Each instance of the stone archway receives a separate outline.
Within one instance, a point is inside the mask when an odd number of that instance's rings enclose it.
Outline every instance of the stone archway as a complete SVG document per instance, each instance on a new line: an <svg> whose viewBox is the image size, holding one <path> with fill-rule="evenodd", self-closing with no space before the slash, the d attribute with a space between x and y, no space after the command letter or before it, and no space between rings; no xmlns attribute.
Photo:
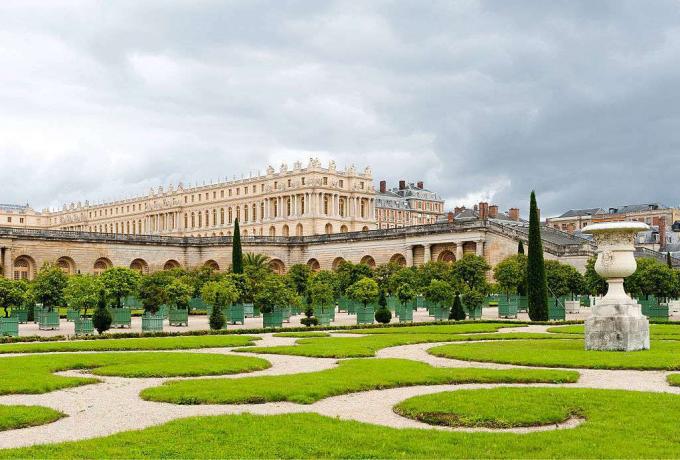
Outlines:
<svg viewBox="0 0 680 460"><path fill-rule="evenodd" d="M302 224L298 223L296 226L296 236L300 237L304 235L303 226Z"/></svg>
<svg viewBox="0 0 680 460"><path fill-rule="evenodd" d="M269 231L269 236L272 237L276 236L276 230L275 226L270 226Z"/></svg>
<svg viewBox="0 0 680 460"><path fill-rule="evenodd" d="M372 268L375 268L376 264L375 260L372 256L368 255L366 255L361 259L360 263L363 264L367 265Z"/></svg>
<svg viewBox="0 0 680 460"><path fill-rule="evenodd" d="M342 225L340 229L340 232L343 233L348 233L348 227L346 225Z"/></svg>
<svg viewBox="0 0 680 460"><path fill-rule="evenodd" d="M142 274L148 274L149 270L148 265L146 261L140 258L133 260L130 265L130 269L135 270Z"/></svg>
<svg viewBox="0 0 680 460"><path fill-rule="evenodd" d="M390 263L394 263L399 265L402 266L406 266L407 262L405 256L402 254L398 253L393 255L390 259Z"/></svg>
<svg viewBox="0 0 680 460"><path fill-rule="evenodd" d="M218 271L220 270L220 266L219 265L216 261L211 259L211 260L206 261L203 265L205 267L209 268L214 271Z"/></svg>
<svg viewBox="0 0 680 460"><path fill-rule="evenodd" d="M437 260L441 262L454 263L456 260L455 254L452 251L448 250L443 250L439 255Z"/></svg>
<svg viewBox="0 0 680 460"><path fill-rule="evenodd" d="M314 258L312 258L308 260L307 264L310 269L315 272L320 270L320 264L318 260Z"/></svg>
<svg viewBox="0 0 680 460"><path fill-rule="evenodd" d="M13 276L14 280L30 280L34 279L36 272L36 263L31 257L26 255L23 255L16 258L13 263Z"/></svg>
<svg viewBox="0 0 680 460"><path fill-rule="evenodd" d="M179 262L173 259L166 261L163 267L164 270L170 270L178 268L182 267L181 266Z"/></svg>
<svg viewBox="0 0 680 460"><path fill-rule="evenodd" d="M282 236L287 237L289 236L289 228L287 224L283 224L285 225L282 228Z"/></svg>
<svg viewBox="0 0 680 460"><path fill-rule="evenodd" d="M285 272L285 264L279 259L273 259L269 261L269 266L274 273L279 274L284 274Z"/></svg>
<svg viewBox="0 0 680 460"><path fill-rule="evenodd" d="M341 257L337 257L333 260L332 264L332 268L333 270L337 270L342 263L345 262L345 259Z"/></svg>
<svg viewBox="0 0 680 460"><path fill-rule="evenodd" d="M76 267L75 263L71 257L64 256L57 259L56 264L66 275L71 275L76 273Z"/></svg>
<svg viewBox="0 0 680 460"><path fill-rule="evenodd" d="M325 226L325 233L328 234L332 234L333 232L333 227L331 223L327 223Z"/></svg>
<svg viewBox="0 0 680 460"><path fill-rule="evenodd" d="M103 257L96 260L93 266L93 272L95 276L101 275L103 272L107 270L113 266L112 262L108 259Z"/></svg>
<svg viewBox="0 0 680 460"><path fill-rule="evenodd" d="M362 232L368 232L369 230L368 226L363 226L362 228Z"/></svg>

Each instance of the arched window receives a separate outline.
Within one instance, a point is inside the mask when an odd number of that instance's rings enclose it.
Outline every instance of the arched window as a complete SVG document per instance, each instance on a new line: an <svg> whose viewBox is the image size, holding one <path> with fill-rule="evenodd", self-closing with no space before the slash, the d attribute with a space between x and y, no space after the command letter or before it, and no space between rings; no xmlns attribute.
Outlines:
<svg viewBox="0 0 680 460"><path fill-rule="evenodd" d="M257 220L257 209L256 204L252 204L252 220L255 221Z"/></svg>
<svg viewBox="0 0 680 460"><path fill-rule="evenodd" d="M188 228L188 214L186 213L184 213L184 228Z"/></svg>
<svg viewBox="0 0 680 460"><path fill-rule="evenodd" d="M366 204L364 199L361 199L360 210L361 219L366 217L365 207L366 209Z"/></svg>
<svg viewBox="0 0 680 460"><path fill-rule="evenodd" d="M217 213L216 209L213 209L213 226L217 226Z"/></svg>
<svg viewBox="0 0 680 460"><path fill-rule="evenodd" d="M204 213L205 219L205 227L209 227L210 226L209 219L209 211L207 210L206 209Z"/></svg>
<svg viewBox="0 0 680 460"><path fill-rule="evenodd" d="M290 216L291 214L292 203L290 197L286 198L286 216Z"/></svg>
<svg viewBox="0 0 680 460"><path fill-rule="evenodd" d="M236 219L240 221L239 222L241 221L240 210L240 206L237 206L236 209Z"/></svg>
<svg viewBox="0 0 680 460"><path fill-rule="evenodd" d="M333 233L333 228L331 223L327 223L325 227L325 233L328 234L329 234Z"/></svg>
<svg viewBox="0 0 680 460"><path fill-rule="evenodd" d="M195 214L193 211L191 214L191 228L195 228Z"/></svg>
<svg viewBox="0 0 680 460"><path fill-rule="evenodd" d="M278 199L274 199L273 204L274 210L273 215L275 218L278 217Z"/></svg>
<svg viewBox="0 0 680 460"><path fill-rule="evenodd" d="M228 223L231 225L233 222L232 208L230 206L228 209Z"/></svg>
<svg viewBox="0 0 680 460"><path fill-rule="evenodd" d="M22 256L17 258L14 262L14 280L29 280L33 278L33 266L32 262L27 256Z"/></svg>
<svg viewBox="0 0 680 460"><path fill-rule="evenodd" d="M269 230L269 236L276 236L276 230L274 226L271 226Z"/></svg>
<svg viewBox="0 0 680 460"><path fill-rule="evenodd" d="M345 198L340 198L339 201L339 212L341 217L345 217Z"/></svg>
<svg viewBox="0 0 680 460"><path fill-rule="evenodd" d="M303 194L300 198L300 214L304 214L305 212L305 198Z"/></svg>
<svg viewBox="0 0 680 460"><path fill-rule="evenodd" d="M284 237L288 237L289 235L289 229L288 225L284 225L282 229L282 234Z"/></svg>
<svg viewBox="0 0 680 460"><path fill-rule="evenodd" d="M328 195L324 195L323 204L324 210L324 214L327 215L329 214L329 197Z"/></svg>
<svg viewBox="0 0 680 460"><path fill-rule="evenodd" d="M225 213L224 208L221 208L220 211L220 225L224 225L225 221Z"/></svg>
<svg viewBox="0 0 680 460"><path fill-rule="evenodd" d="M248 222L249 218L249 210L248 205L244 205L244 222Z"/></svg>

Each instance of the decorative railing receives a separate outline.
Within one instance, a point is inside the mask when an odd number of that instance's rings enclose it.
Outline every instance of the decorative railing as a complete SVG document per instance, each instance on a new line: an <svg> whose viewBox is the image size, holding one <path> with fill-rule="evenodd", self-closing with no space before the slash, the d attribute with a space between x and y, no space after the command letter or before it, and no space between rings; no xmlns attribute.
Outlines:
<svg viewBox="0 0 680 460"><path fill-rule="evenodd" d="M662 262L666 263L667 259L667 253L663 252L655 251L647 248L641 247L636 247L634 254L636 258L651 258L656 260ZM675 257L671 257L671 265L674 267L680 267L680 259Z"/></svg>

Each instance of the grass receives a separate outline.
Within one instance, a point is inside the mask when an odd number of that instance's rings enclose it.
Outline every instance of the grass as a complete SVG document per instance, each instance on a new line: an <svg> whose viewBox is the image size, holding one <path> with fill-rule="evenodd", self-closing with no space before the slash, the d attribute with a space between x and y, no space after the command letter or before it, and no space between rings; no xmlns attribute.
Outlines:
<svg viewBox="0 0 680 460"><path fill-rule="evenodd" d="M680 325L674 324L650 324L650 338L654 339L675 340L680 340ZM555 333L579 335L583 336L584 332L584 325L570 325L566 326L561 326L553 327L546 329L550 333Z"/></svg>
<svg viewBox="0 0 680 460"><path fill-rule="evenodd" d="M340 362L337 368L317 372L288 375L248 377L236 379L204 379L198 381L171 381L157 387L145 389L141 394L142 399L180 404L252 404L281 401L309 404L327 397L362 391L418 385L476 383L553 383L574 382L578 380L579 373L567 371L513 369L509 370L499 370L464 368L436 368L421 362L399 359L360 359Z"/></svg>
<svg viewBox="0 0 680 460"><path fill-rule="evenodd" d="M521 340L510 341L444 345L429 349L428 352L436 356L479 362L491 362L517 365L572 368L619 369L664 370L680 370L680 343L676 341L652 341L650 350L632 352L604 351L585 351L583 340L543 340L539 341Z"/></svg>
<svg viewBox="0 0 680 460"><path fill-rule="evenodd" d="M390 334L382 333L358 337L305 338L297 341L295 345L287 345L268 347L255 347L239 348L234 351L268 354L276 354L326 358L347 358L374 357L378 350L389 347L422 343L486 340L548 339L562 338L571 339L576 338L572 335L564 334L558 337L554 334L530 333L484 334L449 334L443 333L423 334L408 333L404 334L394 333Z"/></svg>
<svg viewBox="0 0 680 460"><path fill-rule="evenodd" d="M91 374L99 375L129 377L165 377L222 375L253 371L267 368L272 365L264 359L241 356L200 353L142 352L138 353L86 353L43 355L8 357L0 359L0 394L38 394L97 382L97 378L87 377L68 377L53 374L56 372L74 369L88 369Z"/></svg>
<svg viewBox="0 0 680 460"><path fill-rule="evenodd" d="M680 386L680 374L672 374L667 376L667 382L672 386Z"/></svg>
<svg viewBox="0 0 680 460"><path fill-rule="evenodd" d="M398 404L393 408L397 414L433 425L460 427L506 428L540 426L561 423L574 416L583 417L584 412L581 402L568 392L555 397L555 390L548 388L536 388L529 391L524 388L495 388L489 389L452 391L413 397Z"/></svg>
<svg viewBox="0 0 680 460"><path fill-rule="evenodd" d="M379 328L354 329L346 332L356 334L421 334L425 333L430 334L463 334L476 333L495 332L502 328L526 327L526 324L490 323L464 323L462 324L426 325L410 326L405 326L397 328L391 328L387 327Z"/></svg>
<svg viewBox="0 0 680 460"><path fill-rule="evenodd" d="M50 408L41 406L7 405L0 405L0 431L11 430L47 424L66 416L65 414Z"/></svg>
<svg viewBox="0 0 680 460"><path fill-rule="evenodd" d="M276 333L272 335L275 337L279 337L300 338L307 338L330 337L330 333L319 331L310 331L308 332L286 332Z"/></svg>
<svg viewBox="0 0 680 460"><path fill-rule="evenodd" d="M680 449L677 421L680 417L680 397L670 394L567 388L559 388L551 391L526 388L527 398L562 399L583 411L586 420L579 428L523 434L478 432L470 433L412 429L397 429L321 416L316 414L290 414L271 416L259 416L251 414L185 418L137 431L131 431L94 439L0 451L0 458L164 458L516 458L676 458Z"/></svg>
<svg viewBox="0 0 680 460"><path fill-rule="evenodd" d="M207 335L203 336L167 337L135 338L100 340L78 340L62 342L43 342L0 344L0 354L13 353L36 353L59 352L94 351L158 350L170 350L229 347L253 345L255 340L260 340L256 337L239 335Z"/></svg>

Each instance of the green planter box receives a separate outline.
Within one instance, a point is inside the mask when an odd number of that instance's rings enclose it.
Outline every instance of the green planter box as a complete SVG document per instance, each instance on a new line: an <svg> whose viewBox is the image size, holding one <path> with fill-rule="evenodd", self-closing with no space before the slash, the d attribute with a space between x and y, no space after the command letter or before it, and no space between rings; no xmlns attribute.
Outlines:
<svg viewBox="0 0 680 460"><path fill-rule="evenodd" d="M550 297L548 300L548 320L566 320L566 311L564 305L564 298L558 298Z"/></svg>
<svg viewBox="0 0 680 460"><path fill-rule="evenodd" d="M189 309L192 310L208 310L209 306L202 298L198 297L195 297L189 300Z"/></svg>
<svg viewBox="0 0 680 460"><path fill-rule="evenodd" d="M2 317L4 318L0 318L0 336L18 337L19 333L19 323L18 318L12 317L6 318Z"/></svg>
<svg viewBox="0 0 680 460"><path fill-rule="evenodd" d="M432 307L431 311L433 312L433 316L436 321L441 321L448 320L450 312L450 307L442 307L436 306L438 307Z"/></svg>
<svg viewBox="0 0 680 460"><path fill-rule="evenodd" d="M290 318L292 314L291 307L286 307L282 309L282 313L283 321L284 322L290 323Z"/></svg>
<svg viewBox="0 0 680 460"><path fill-rule="evenodd" d="M518 307L518 312L527 312L528 310L528 297L526 296L514 296L512 297L516 300Z"/></svg>
<svg viewBox="0 0 680 460"><path fill-rule="evenodd" d="M667 304L657 304L655 300L644 300L639 302L642 308L642 314L646 316L651 320L662 321L669 321L669 308Z"/></svg>
<svg viewBox="0 0 680 460"><path fill-rule="evenodd" d="M359 309L363 308L363 306L361 303L354 301L350 301L348 304L347 314L356 314Z"/></svg>
<svg viewBox="0 0 680 460"><path fill-rule="evenodd" d="M498 300L498 316L501 318L517 318L518 310L518 303L516 298L510 297L501 296Z"/></svg>
<svg viewBox="0 0 680 460"><path fill-rule="evenodd" d="M188 326L188 310L184 309L170 309L168 313L169 323L170 326Z"/></svg>
<svg viewBox="0 0 680 460"><path fill-rule="evenodd" d="M68 308L66 313L66 317L67 321L72 322L76 320L76 319L80 317L80 314L78 310L74 309Z"/></svg>
<svg viewBox="0 0 680 460"><path fill-rule="evenodd" d="M375 311L373 307L369 305L370 306L364 307L362 306L356 310L357 317L357 324L373 324L374 320Z"/></svg>
<svg viewBox="0 0 680 460"><path fill-rule="evenodd" d="M159 309L155 315L160 316L164 319L168 319L169 317L169 311L170 307L164 304L159 307Z"/></svg>
<svg viewBox="0 0 680 460"><path fill-rule="evenodd" d="M283 319L283 314L282 310L275 310L272 312L262 312L263 322L263 328L278 328L282 327Z"/></svg>
<svg viewBox="0 0 680 460"><path fill-rule="evenodd" d="M425 308L426 306L426 302L424 297L423 296L419 296L417 297L416 298L416 309L419 308Z"/></svg>
<svg viewBox="0 0 680 460"><path fill-rule="evenodd" d="M137 298L133 296L128 296L122 300L122 304L123 306L131 309L139 309L143 308L141 301Z"/></svg>
<svg viewBox="0 0 680 460"><path fill-rule="evenodd" d="M590 297L585 295L581 295L579 300L582 307L586 307L586 308L591 306L590 303Z"/></svg>
<svg viewBox="0 0 680 460"><path fill-rule="evenodd" d="M22 308L18 308L20 309L13 309L11 312L11 317L16 318L20 324L27 323L28 313L27 309Z"/></svg>
<svg viewBox="0 0 680 460"><path fill-rule="evenodd" d="M255 316L255 312L254 305L249 303L245 303L243 304L244 312L244 317L247 318L251 318Z"/></svg>
<svg viewBox="0 0 680 460"><path fill-rule="evenodd" d="M39 323L43 310L43 305L41 304L36 303L34 307L34 318L33 322L35 323Z"/></svg>
<svg viewBox="0 0 680 460"><path fill-rule="evenodd" d="M225 319L227 323L234 324L244 324L245 314L244 304L235 304L226 308Z"/></svg>
<svg viewBox="0 0 680 460"><path fill-rule="evenodd" d="M163 332L163 317L159 315L152 316L146 314L142 316L142 332Z"/></svg>
<svg viewBox="0 0 680 460"><path fill-rule="evenodd" d="M39 321L39 330L55 330L59 329L59 315L58 311L54 310L52 311L42 310L40 314Z"/></svg>
<svg viewBox="0 0 680 460"><path fill-rule="evenodd" d="M387 308L391 310L394 314L397 310L400 306L400 303L397 297L393 296L389 296L386 298L387 304Z"/></svg>
<svg viewBox="0 0 680 460"><path fill-rule="evenodd" d="M413 309L410 304L409 306L408 304L404 306L399 306L396 311L396 313L399 319L399 322L412 322L413 320Z"/></svg>
<svg viewBox="0 0 680 460"><path fill-rule="evenodd" d="M91 318L82 318L79 316L74 320L75 334L78 335L90 335L94 334L94 329L93 324Z"/></svg>
<svg viewBox="0 0 680 460"><path fill-rule="evenodd" d="M112 327L116 328L120 328L131 327L131 309L124 307L122 308L112 308L109 310L111 314L112 318Z"/></svg>
<svg viewBox="0 0 680 460"><path fill-rule="evenodd" d="M335 320L335 306L329 306L314 307L314 316L318 318L321 325L330 325L331 322Z"/></svg>
<svg viewBox="0 0 680 460"><path fill-rule="evenodd" d="M338 308L340 312L349 312L350 304L351 301L346 297L342 296L337 300Z"/></svg>
<svg viewBox="0 0 680 460"><path fill-rule="evenodd" d="M469 319L476 320L481 319L482 316L483 306L475 307L477 308L472 309L466 306L463 301L463 307L466 314Z"/></svg>
<svg viewBox="0 0 680 460"><path fill-rule="evenodd" d="M329 326L331 322L331 318L330 313L324 313L318 312L320 313L315 313L315 317L319 320L319 325L325 326Z"/></svg>

